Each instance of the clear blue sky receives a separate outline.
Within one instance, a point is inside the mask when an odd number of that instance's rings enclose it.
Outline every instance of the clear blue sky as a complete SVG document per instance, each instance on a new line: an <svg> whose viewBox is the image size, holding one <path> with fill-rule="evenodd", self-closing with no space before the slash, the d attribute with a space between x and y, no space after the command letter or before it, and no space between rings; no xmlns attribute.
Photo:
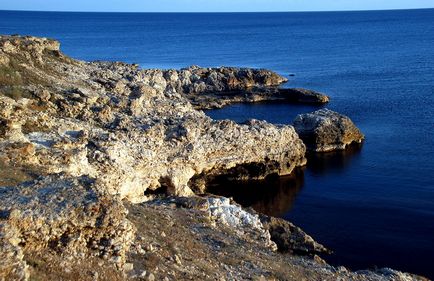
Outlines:
<svg viewBox="0 0 434 281"><path fill-rule="evenodd" d="M34 10L57 11L104 11L147 12L240 12L265 11L317 11L340 10L366 10L389 9L432 8L434 8L434 0L0 0L0 10Z"/></svg>

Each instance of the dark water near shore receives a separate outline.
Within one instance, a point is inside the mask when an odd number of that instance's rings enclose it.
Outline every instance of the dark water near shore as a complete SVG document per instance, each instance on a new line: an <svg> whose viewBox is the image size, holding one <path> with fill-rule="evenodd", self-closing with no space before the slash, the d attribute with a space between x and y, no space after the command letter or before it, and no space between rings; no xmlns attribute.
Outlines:
<svg viewBox="0 0 434 281"><path fill-rule="evenodd" d="M324 92L331 96L332 102L326 107L348 115L366 135L366 143L345 152L311 156L307 167L298 171L293 176L240 186L229 194L256 208L291 220L335 252L329 261L343 264L355 269L387 266L428 276L434 278L434 38L434 10L318 13L210 14L123 14L0 12L0 34L29 34L56 38L61 41L63 51L71 56L86 60L120 60L139 64L143 67L178 68L193 64L208 66L230 65L268 68L285 75L296 73L290 79L289 86L310 88ZM207 113L217 119L230 118L237 121L243 121L249 118L264 119L270 122L290 124L297 113L315 111L317 107L269 103L250 105L236 105Z"/></svg>

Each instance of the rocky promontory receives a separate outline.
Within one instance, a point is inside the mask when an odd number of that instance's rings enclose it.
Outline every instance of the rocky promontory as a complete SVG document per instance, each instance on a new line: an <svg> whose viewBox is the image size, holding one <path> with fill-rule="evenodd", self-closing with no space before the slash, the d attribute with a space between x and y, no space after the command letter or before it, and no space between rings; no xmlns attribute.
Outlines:
<svg viewBox="0 0 434 281"><path fill-rule="evenodd" d="M7 165L13 165L18 171L29 171L26 177L31 178L32 174L45 175L62 172L76 176L87 175L98 179L108 193L136 202L146 200L145 193L161 189L175 195L191 195L192 191L188 184L189 180L195 176L211 170L225 171L244 164L273 164L273 170L266 172L282 175L289 174L296 167L305 164L305 147L292 126L275 126L258 120L241 125L231 121L214 121L201 111L195 110L185 95L177 90L181 80L173 78L175 71L149 70L140 70L136 66L120 63L94 62L90 63L73 60L60 53L57 42L46 39L27 37L0 37L1 72L5 73L1 88L3 93L0 97L0 121L3 125L0 133L1 145L0 160ZM260 86L281 82L280 76L269 71L259 71L254 81ZM248 81L243 81L245 85L250 85Z"/></svg>
<svg viewBox="0 0 434 281"><path fill-rule="evenodd" d="M59 42L44 38L12 36L0 36L0 257L0 280L222 280L262 279L275 280L422 280L418 277L388 269L374 271L352 272L342 267L336 268L326 264L318 255L329 251L291 223L261 215L243 208L228 198L194 194L204 190L202 176L229 175L238 179L290 174L295 168L305 164L306 147L292 126L279 126L255 119L245 124L213 120L196 108L207 108L207 102L194 102L194 97L209 96L213 99L218 94L277 91L284 78L270 71L232 68L204 69L195 67L181 70L140 69L135 65L116 62L85 62L72 59L59 52Z"/></svg>
<svg viewBox="0 0 434 281"><path fill-rule="evenodd" d="M280 88L278 87L289 80L275 73L268 70L260 69L225 67L215 68L201 68L197 66L193 66L179 70L171 70L165 71L164 76L177 91L187 98L196 109L205 109L220 108L235 103L251 103L269 101L283 101L297 103L324 104L329 102L329 97L323 94L311 90L303 89Z"/></svg>

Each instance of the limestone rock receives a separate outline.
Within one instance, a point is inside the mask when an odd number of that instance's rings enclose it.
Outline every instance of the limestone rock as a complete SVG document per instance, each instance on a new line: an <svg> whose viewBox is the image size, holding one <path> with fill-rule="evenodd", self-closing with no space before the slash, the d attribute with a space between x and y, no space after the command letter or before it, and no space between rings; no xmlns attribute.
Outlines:
<svg viewBox="0 0 434 281"><path fill-rule="evenodd" d="M298 115L293 122L295 129L310 151L323 152L337 150L343 150L350 144L354 142L359 143L363 142L364 136L360 131L348 117L327 109L323 109L310 113Z"/></svg>
<svg viewBox="0 0 434 281"><path fill-rule="evenodd" d="M181 85L182 89L178 89L185 94L219 92L231 92L242 91L246 89L256 87L277 86L287 81L287 79L271 71L261 69L239 68L231 67L209 68L201 68L197 66L193 66L189 68L182 69L175 74L172 70L164 76L169 77L169 81L174 82L181 80Z"/></svg>
<svg viewBox="0 0 434 281"><path fill-rule="evenodd" d="M270 235L272 241L275 242L279 250L279 251L311 256L322 253L330 253L330 251L320 244L315 241L312 237L308 235L302 230L300 228L285 220L280 218L276 218L263 215L261 215L261 220L265 228L269 231Z"/></svg>
<svg viewBox="0 0 434 281"><path fill-rule="evenodd" d="M44 63L43 58L44 52L59 52L60 44L58 41L53 40L45 38L41 38L29 36L22 37L14 36L0 36L0 48L4 53L9 54L19 54L17 55L25 54L29 58L33 59L40 63Z"/></svg>
<svg viewBox="0 0 434 281"><path fill-rule="evenodd" d="M172 279L209 280L220 280L221 276L233 280L250 280L256 276L265 276L269 280L348 280L363 281L428 280L417 276L386 269L367 271L353 272L343 267L334 267L327 264L319 257L314 254L312 242L301 230L278 219L274 222L268 222L250 210L241 208L231 200L227 198L213 196L201 197L195 196L186 198L174 197L165 197L138 204L128 204L129 218L137 227L140 238L137 243L143 245L155 245L152 252L148 252L144 254L135 254L140 257L135 263L134 269L140 277L145 278L151 270L154 274L156 280ZM282 233L283 237L287 237L289 245L301 250L302 256L295 255L295 251L289 254L282 249L278 251L273 250L263 237L264 231L268 232L267 224L278 230L281 226L285 229ZM167 237L160 236L162 232L167 233ZM182 264L177 263L177 255ZM315 245L317 250L322 249ZM151 250L146 246L147 251Z"/></svg>
<svg viewBox="0 0 434 281"><path fill-rule="evenodd" d="M264 245L266 245L275 251L277 248L275 244L271 239L270 234L264 227L258 215L254 213L250 213L246 211L240 206L234 203L231 203L230 199L222 197L212 197L207 199L209 205L208 210L212 219L216 220L216 222L227 225L242 233L247 230L249 232L256 231L254 232L259 233L259 238L263 241Z"/></svg>
<svg viewBox="0 0 434 281"><path fill-rule="evenodd" d="M142 70L133 65L122 63L98 62L86 63L73 60L60 53L52 53L58 49L58 44L46 39L2 35L0 49L15 63L12 67L26 64L25 68L16 69L25 77L34 77L39 83L23 80L17 87L30 95L26 98L19 97L11 98L0 84L0 122L8 125L0 131L0 158L20 168L30 168L37 176L63 172L73 176L87 175L96 178L109 194L116 195L134 202L146 201L145 193L161 190L178 195L193 195L189 179L208 171L225 171L250 163L267 166L273 165L276 174L288 174L296 167L305 164L305 148L292 126L277 126L257 121L241 125L230 121L215 121L193 107L185 95L185 91L222 91L276 85L283 82L284 78L270 71L250 69L230 68L207 69L196 67L179 70ZM33 153L27 157L15 152L17 147L34 147Z"/></svg>
<svg viewBox="0 0 434 281"><path fill-rule="evenodd" d="M358 274L337 272L333 267L302 258L282 255L273 251L272 236L279 238L294 252L321 251L319 247L298 229L281 221L264 224L256 214L247 211L225 198L204 198L195 202L191 198L177 199L166 206L157 206L154 199L160 193L193 196L192 187L200 184L191 180L202 175L209 177L225 174L237 179L262 178L270 174L288 175L294 168L305 164L305 146L292 126L278 126L255 120L242 125L229 121L215 121L196 109L203 107L220 94L236 93L233 98L220 99L226 102L283 99L277 88L285 79L271 71L234 68L207 69L195 67L179 70L140 69L135 65L118 62L81 62L67 57L59 52L59 42L44 38L12 36L0 36L0 65L9 75L0 78L0 174L14 170L23 171L24 176L0 181L0 280L26 280L29 276L29 268L40 271L42 279L88 280L93 277L108 280L128 279L114 268L142 272L152 266L152 273L146 274L147 279L163 278L161 271L178 272L174 277L194 277L204 281L221 275L236 280L270 274L275 268L293 279L316 279L388 280L406 274L391 273L389 279L370 272ZM147 257L137 257L130 249L131 244L144 245L134 234L136 229L146 238L149 249L136 252ZM177 253L182 266L161 255ZM128 219L124 204L129 204L134 212ZM171 204L195 207L190 210L175 209ZM194 105L193 97L211 97ZM131 205L146 200L143 214L139 204ZM46 259L43 264L33 259L41 256ZM236 261L237 267L232 266L234 262L224 256L230 256ZM184 245L183 251L178 251L176 244Z"/></svg>
<svg viewBox="0 0 434 281"><path fill-rule="evenodd" d="M1 255L9 258L0 262L1 273L0 277L7 278L13 278L13 272L24 271L21 275L25 276L26 265L23 259L23 252L51 250L62 252L65 256L70 255L105 256L112 259L121 265L125 262L125 255L134 236L134 227L126 218L127 212L121 202L100 193L96 190L94 181L86 177L76 177L72 178L61 175L42 178L14 187L0 187L0 235ZM13 271L6 270L14 267Z"/></svg>
<svg viewBox="0 0 434 281"><path fill-rule="evenodd" d="M171 70L165 71L163 75L166 79L168 84L185 97L192 103L195 108L200 109L220 108L229 104L244 102L277 101L276 100L299 103L313 103L320 104L327 103L330 99L325 95L311 90L303 89L277 88L283 83L287 82L287 79L272 71L261 69L237 68L231 67L209 68L202 68L194 66L189 68L178 70Z"/></svg>

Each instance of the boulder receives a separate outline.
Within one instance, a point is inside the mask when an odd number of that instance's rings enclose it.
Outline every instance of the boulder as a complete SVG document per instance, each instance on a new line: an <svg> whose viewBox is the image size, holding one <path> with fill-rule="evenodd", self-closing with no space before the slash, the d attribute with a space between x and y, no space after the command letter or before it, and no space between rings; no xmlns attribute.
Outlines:
<svg viewBox="0 0 434 281"><path fill-rule="evenodd" d="M308 150L318 152L325 152L337 150L342 150L352 143L360 143L364 140L364 136L361 132L348 117L333 111L326 109L322 109L311 113L298 115L295 119L293 123L295 129L305 144Z"/></svg>
<svg viewBox="0 0 434 281"><path fill-rule="evenodd" d="M299 255L313 256L317 254L326 253L332 253L322 245L317 242L310 236L306 234L303 230L289 222L283 219L261 215L261 221L265 229L269 231L270 235L270 239L276 244L279 251L293 253Z"/></svg>

